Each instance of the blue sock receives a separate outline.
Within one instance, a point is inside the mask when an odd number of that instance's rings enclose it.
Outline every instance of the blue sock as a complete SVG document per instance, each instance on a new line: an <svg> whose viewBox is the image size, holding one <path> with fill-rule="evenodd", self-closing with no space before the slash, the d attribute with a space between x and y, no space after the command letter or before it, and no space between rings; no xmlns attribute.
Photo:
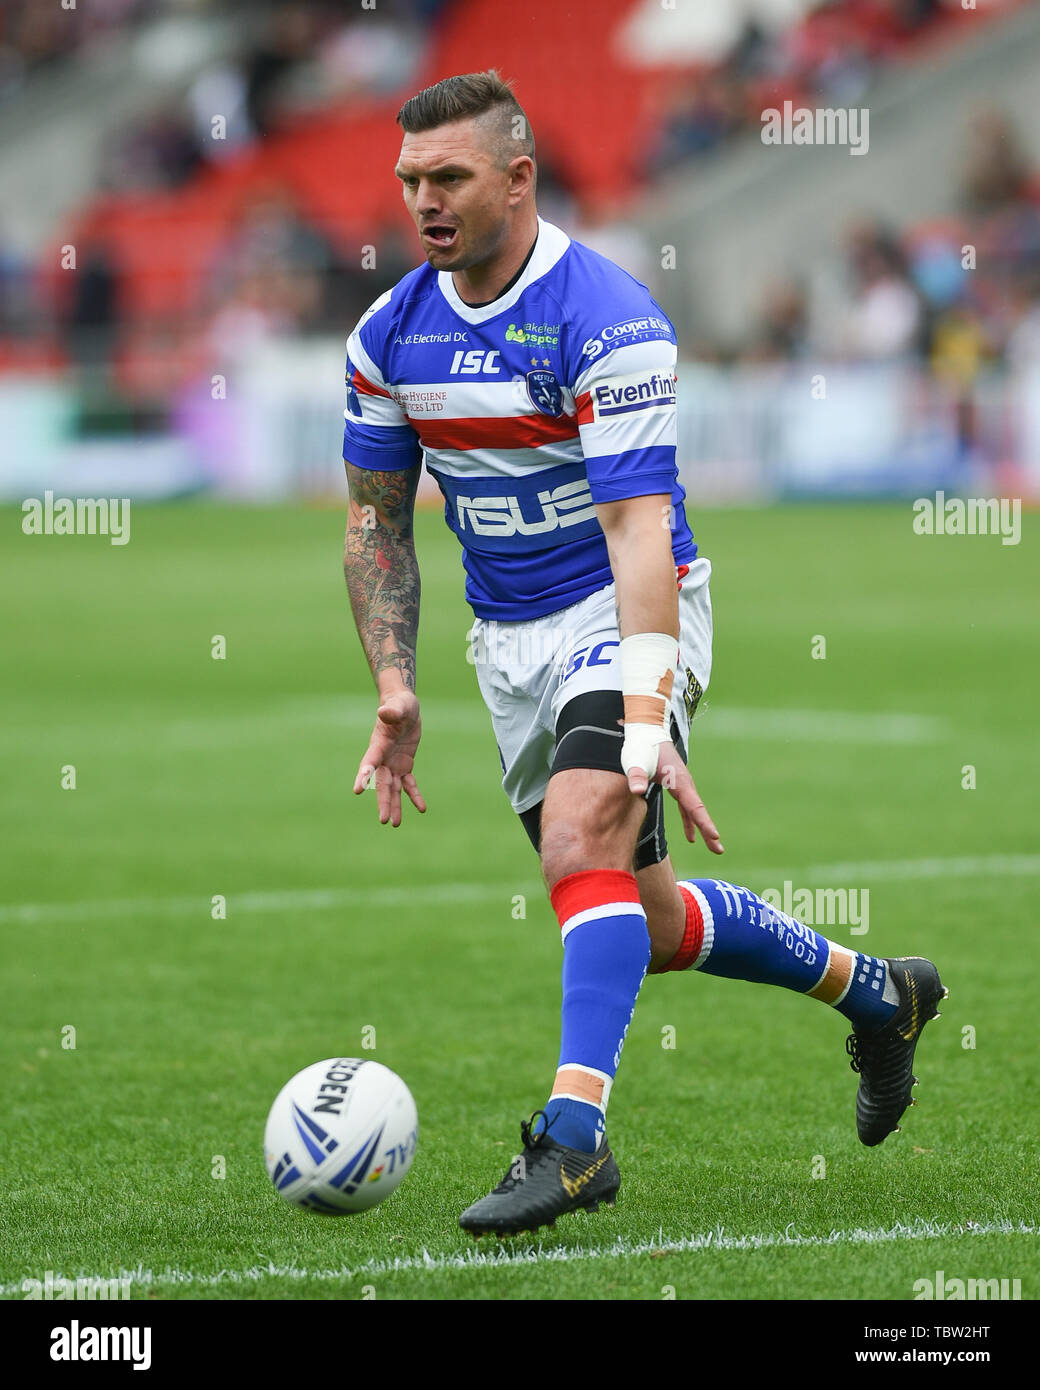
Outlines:
<svg viewBox="0 0 1040 1390"><path fill-rule="evenodd" d="M836 944L745 888L714 879L682 880L688 912L695 918L699 908L703 924L703 939L694 943L699 964L695 967L708 974L776 985L802 993L809 993L836 1008L859 1029L871 1030L881 1027L894 1015L899 996L889 977L885 961Z"/></svg>
<svg viewBox="0 0 1040 1390"><path fill-rule="evenodd" d="M634 1007L649 961L649 936L634 874L604 869L568 875L554 887L551 897L560 922L564 945L561 1048L554 1093L545 1106L545 1122L538 1121L534 1129L548 1128L552 1140L569 1147L594 1153L604 1133L607 1102Z"/></svg>

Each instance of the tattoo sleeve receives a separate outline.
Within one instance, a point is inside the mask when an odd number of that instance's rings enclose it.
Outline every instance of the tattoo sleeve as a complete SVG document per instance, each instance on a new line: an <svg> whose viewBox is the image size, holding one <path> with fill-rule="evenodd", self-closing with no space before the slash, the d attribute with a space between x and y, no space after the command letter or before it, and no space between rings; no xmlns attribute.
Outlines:
<svg viewBox="0 0 1040 1390"><path fill-rule="evenodd" d="M344 549L344 571L355 623L377 686L381 672L398 669L406 687L415 690L416 652L420 599L420 579L414 544L413 519L419 468L381 472L362 469L346 462L350 501Z"/></svg>

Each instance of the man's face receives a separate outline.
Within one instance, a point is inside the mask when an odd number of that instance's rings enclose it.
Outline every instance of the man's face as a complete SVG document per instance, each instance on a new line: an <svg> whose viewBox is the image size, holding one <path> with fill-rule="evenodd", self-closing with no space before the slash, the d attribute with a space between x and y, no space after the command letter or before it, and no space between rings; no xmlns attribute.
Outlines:
<svg viewBox="0 0 1040 1390"><path fill-rule="evenodd" d="M396 172L402 183L405 204L416 224L428 263L439 271L463 270L482 263L493 256L508 235L508 212L510 205L511 170L497 166L488 138L471 117L420 133L405 133Z"/></svg>

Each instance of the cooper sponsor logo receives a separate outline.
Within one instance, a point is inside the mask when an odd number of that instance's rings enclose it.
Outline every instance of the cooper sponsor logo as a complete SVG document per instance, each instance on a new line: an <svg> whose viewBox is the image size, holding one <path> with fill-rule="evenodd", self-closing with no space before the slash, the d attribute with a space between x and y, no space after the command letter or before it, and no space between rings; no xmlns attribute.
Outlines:
<svg viewBox="0 0 1040 1390"><path fill-rule="evenodd" d="M673 372L655 372L651 374L641 373L611 379L593 386L591 393L594 419L608 418L643 410L674 406L676 399L676 378Z"/></svg>
<svg viewBox="0 0 1040 1390"><path fill-rule="evenodd" d="M580 524L595 517L595 509L587 480L578 479L551 490L538 491L536 498L541 514L531 519L524 515L519 498L514 495L494 495L471 497L459 496L456 500L459 530L469 529L476 535L506 537L517 535L537 535Z"/></svg>
<svg viewBox="0 0 1040 1390"><path fill-rule="evenodd" d="M643 317L630 319L606 326L597 336L587 339L582 348L583 355L593 358L597 357L606 347L613 347L635 342L672 337L672 329L668 322L656 316L651 315Z"/></svg>

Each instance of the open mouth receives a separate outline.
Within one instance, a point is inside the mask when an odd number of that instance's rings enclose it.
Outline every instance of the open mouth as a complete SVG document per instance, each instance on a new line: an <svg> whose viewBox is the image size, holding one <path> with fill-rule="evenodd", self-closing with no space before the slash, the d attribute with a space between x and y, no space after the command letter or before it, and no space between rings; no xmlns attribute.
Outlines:
<svg viewBox="0 0 1040 1390"><path fill-rule="evenodd" d="M446 224L430 224L422 229L422 236L425 241L439 248L444 249L453 245L457 239L458 231L456 227Z"/></svg>

